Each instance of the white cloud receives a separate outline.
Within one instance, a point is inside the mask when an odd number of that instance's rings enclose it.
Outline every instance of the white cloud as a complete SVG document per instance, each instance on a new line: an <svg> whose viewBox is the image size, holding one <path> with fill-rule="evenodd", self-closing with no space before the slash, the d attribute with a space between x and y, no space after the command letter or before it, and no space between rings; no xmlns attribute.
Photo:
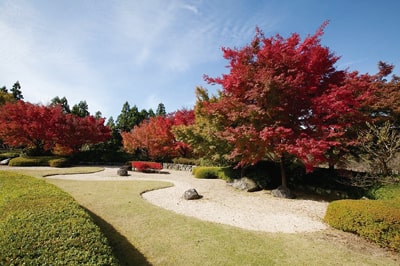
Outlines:
<svg viewBox="0 0 400 266"><path fill-rule="evenodd" d="M212 62L222 62L220 68L224 66L220 46L235 46L247 43L254 32L256 18L243 16L239 13L232 13L229 2L219 2L170 0L95 2L42 2L14 0L0 2L0 70L0 86L11 86L17 79L21 82L23 94L28 101L46 103L55 96L66 97L71 105L86 99L92 113L100 109L106 116L116 116L126 100L143 108L156 108L161 101L176 106L193 103L195 82L215 70L208 68Z"/></svg>

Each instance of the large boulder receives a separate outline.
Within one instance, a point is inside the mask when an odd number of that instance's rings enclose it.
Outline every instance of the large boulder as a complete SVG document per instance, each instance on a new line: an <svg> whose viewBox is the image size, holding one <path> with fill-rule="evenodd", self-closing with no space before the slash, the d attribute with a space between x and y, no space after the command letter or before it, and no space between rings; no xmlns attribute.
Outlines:
<svg viewBox="0 0 400 266"><path fill-rule="evenodd" d="M295 198L295 197L287 187L284 186L280 186L276 189L272 190L272 192L271 192L273 196L281 198L286 198L291 199Z"/></svg>
<svg viewBox="0 0 400 266"><path fill-rule="evenodd" d="M252 192L261 190L261 188L255 181L251 179L246 177L243 177L239 179L235 179L233 183L231 183L232 186L237 189L249 192Z"/></svg>
<svg viewBox="0 0 400 266"><path fill-rule="evenodd" d="M195 191L197 190L193 188L191 189L190 189L184 192L183 198L186 200L193 200L202 198L202 196L197 193L199 192Z"/></svg>

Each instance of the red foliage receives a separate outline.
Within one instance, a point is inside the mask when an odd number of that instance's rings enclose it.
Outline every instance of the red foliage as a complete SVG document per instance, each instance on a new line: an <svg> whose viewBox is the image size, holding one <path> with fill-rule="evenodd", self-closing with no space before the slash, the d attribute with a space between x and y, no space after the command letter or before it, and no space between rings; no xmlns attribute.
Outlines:
<svg viewBox="0 0 400 266"><path fill-rule="evenodd" d="M170 116L173 121L173 125L175 126L179 126L182 125L187 126L193 124L195 120L195 117L194 110L182 109L183 110L179 110L172 114Z"/></svg>
<svg viewBox="0 0 400 266"><path fill-rule="evenodd" d="M157 171L162 170L163 168L162 164L157 162L151 162L139 161L135 161L133 162L132 163L132 167L138 171L143 172L156 170Z"/></svg>
<svg viewBox="0 0 400 266"><path fill-rule="evenodd" d="M251 44L241 49L223 48L224 57L230 61L230 73L218 78L204 77L210 84L221 84L223 89L218 101L207 106L208 112L221 118L224 124L224 131L219 135L233 144L234 149L231 155L241 165L253 164L271 154L276 158L281 158L286 154L293 154L303 161L310 171L315 164L327 160L326 155L329 149L342 147L349 141L345 137L351 127L358 121L362 121L361 104L369 94L369 76L359 76L356 72L352 73L338 70L334 66L339 58L320 44L320 38L323 34L324 24L315 34L306 38L302 41L297 33L285 39L279 35L267 38L258 30Z"/></svg>
<svg viewBox="0 0 400 266"><path fill-rule="evenodd" d="M110 136L110 131L108 127L104 126L104 119L96 119L91 116L82 118L69 114L64 114L60 106L51 106L53 107L32 104L20 100L15 103L8 103L1 107L0 112L0 138L7 144L11 146L17 146L30 147L39 150L51 150L55 148L64 152L76 151L84 144L98 143L107 140Z"/></svg>
<svg viewBox="0 0 400 266"><path fill-rule="evenodd" d="M158 159L171 158L181 156L188 152L189 148L186 144L176 140L171 130L174 125L187 125L194 122L194 111L182 110L165 117L163 116L159 116L151 118L147 121L142 122L139 126L135 126L130 132L123 132L121 133L123 140L123 145L126 151L131 152L135 152L136 150L140 150L148 155L152 159Z"/></svg>

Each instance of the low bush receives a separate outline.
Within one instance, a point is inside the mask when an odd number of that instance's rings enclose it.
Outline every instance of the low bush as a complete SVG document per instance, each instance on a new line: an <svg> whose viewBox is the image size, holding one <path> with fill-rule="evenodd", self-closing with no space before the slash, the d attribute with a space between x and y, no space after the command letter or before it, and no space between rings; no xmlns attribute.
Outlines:
<svg viewBox="0 0 400 266"><path fill-rule="evenodd" d="M10 172L0 171L0 265L119 265L107 240L88 214L66 193L42 180Z"/></svg>
<svg viewBox="0 0 400 266"><path fill-rule="evenodd" d="M198 166L200 167L196 167L192 170L192 174L197 178L202 179L215 179L217 178L229 181L233 179L238 177L239 175L238 171L235 170L230 167L208 167Z"/></svg>
<svg viewBox="0 0 400 266"><path fill-rule="evenodd" d="M50 161L53 160L58 159L61 157L53 156L36 156L34 157L17 157L10 160L9 165L10 166L50 166Z"/></svg>
<svg viewBox="0 0 400 266"><path fill-rule="evenodd" d="M157 162L136 161L135 161L133 162L132 163L132 169L134 169L141 172L156 171L162 170L163 168L162 164Z"/></svg>
<svg viewBox="0 0 400 266"><path fill-rule="evenodd" d="M383 200L342 200L331 202L328 207L325 218L326 222L333 227L345 231L355 233L367 239L376 243L381 246L400 251L400 196L398 196L400 192L400 186L379 189L376 194L378 198L383 198Z"/></svg>
<svg viewBox="0 0 400 266"><path fill-rule="evenodd" d="M69 160L66 158L56 158L58 159L53 159L49 160L49 166L52 167L65 167L69 166Z"/></svg>
<svg viewBox="0 0 400 266"><path fill-rule="evenodd" d="M3 152L5 153L0 153L0 160L11 158L19 157L19 153L15 152Z"/></svg>
<svg viewBox="0 0 400 266"><path fill-rule="evenodd" d="M172 159L172 162L175 164L179 164L192 165L196 165L198 164L198 160L196 159L184 158L178 157L180 158L176 158Z"/></svg>
<svg viewBox="0 0 400 266"><path fill-rule="evenodd" d="M396 184L394 184L381 187L377 189L373 190L369 193L369 196L375 199L388 200L396 200L400 202L400 183Z"/></svg>

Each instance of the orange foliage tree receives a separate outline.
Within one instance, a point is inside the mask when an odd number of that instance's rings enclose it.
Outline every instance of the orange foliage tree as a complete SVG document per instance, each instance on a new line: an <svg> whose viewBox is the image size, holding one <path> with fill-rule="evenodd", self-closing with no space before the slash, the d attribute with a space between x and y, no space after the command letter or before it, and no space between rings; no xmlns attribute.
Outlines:
<svg viewBox="0 0 400 266"><path fill-rule="evenodd" d="M173 126L193 123L194 119L194 114L192 110L181 110L166 116L159 116L153 117L148 120L144 121L139 125L134 127L130 132L121 132L124 149L128 152L133 153L139 150L144 155L153 160L167 160L171 158L187 155L190 151L189 146L182 142L176 139L172 131Z"/></svg>

